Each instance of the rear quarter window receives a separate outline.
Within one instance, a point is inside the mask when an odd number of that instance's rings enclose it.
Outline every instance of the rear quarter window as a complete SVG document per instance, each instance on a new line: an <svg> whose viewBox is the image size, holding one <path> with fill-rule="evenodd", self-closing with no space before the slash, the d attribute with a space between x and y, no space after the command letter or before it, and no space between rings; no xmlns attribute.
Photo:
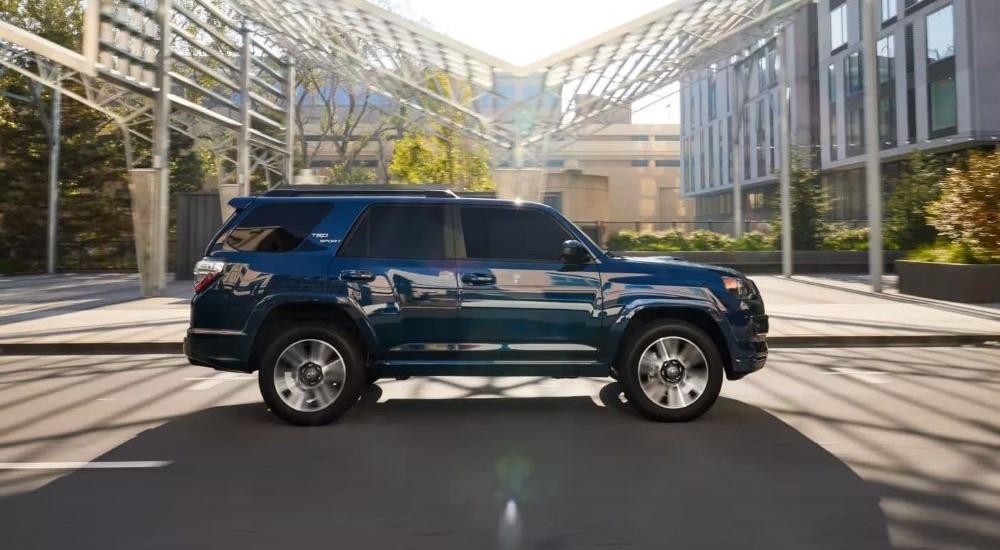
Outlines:
<svg viewBox="0 0 1000 550"><path fill-rule="evenodd" d="M333 204L316 202L300 202L296 203L261 203L242 219L224 238L224 248L246 252L289 252L297 250L317 250L321 248L305 239L333 208Z"/></svg>

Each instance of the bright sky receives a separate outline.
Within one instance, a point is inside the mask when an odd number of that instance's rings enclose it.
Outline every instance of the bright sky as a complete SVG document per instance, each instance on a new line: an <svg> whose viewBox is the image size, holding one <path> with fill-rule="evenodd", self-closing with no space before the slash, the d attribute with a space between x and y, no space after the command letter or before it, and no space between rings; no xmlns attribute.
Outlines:
<svg viewBox="0 0 1000 550"><path fill-rule="evenodd" d="M555 53L673 2L673 0L503 0L488 2L469 0L395 0L402 14L413 19L428 21L434 29L485 52L518 65L525 65L551 54ZM633 121L638 123L679 122L679 98L675 95L656 102L647 101L648 106L636 105Z"/></svg>

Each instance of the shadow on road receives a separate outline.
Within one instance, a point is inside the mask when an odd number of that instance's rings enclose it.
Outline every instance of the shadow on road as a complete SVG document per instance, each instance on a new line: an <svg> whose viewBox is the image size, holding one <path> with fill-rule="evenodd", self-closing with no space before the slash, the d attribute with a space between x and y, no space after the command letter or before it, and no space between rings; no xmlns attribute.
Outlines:
<svg viewBox="0 0 1000 550"><path fill-rule="evenodd" d="M78 471L34 492L0 500L0 531L10 548L421 548L474 550L496 548L572 549L591 548L888 548L885 520L872 489L839 460L770 414L737 401L722 398L713 411L695 423L667 425L639 420L620 405L615 383L602 390L602 407L588 397L378 401L375 389L338 424L320 428L295 428L281 424L258 404L213 408L192 414L143 433L99 459L107 461L172 460L171 466L152 470Z"/></svg>

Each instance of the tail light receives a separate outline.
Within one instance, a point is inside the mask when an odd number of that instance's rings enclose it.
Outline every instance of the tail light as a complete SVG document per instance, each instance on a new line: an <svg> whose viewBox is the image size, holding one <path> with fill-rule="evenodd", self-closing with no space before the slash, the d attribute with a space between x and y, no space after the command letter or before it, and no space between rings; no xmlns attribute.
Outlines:
<svg viewBox="0 0 1000 550"><path fill-rule="evenodd" d="M212 284L222 273L225 266L225 262L220 260L216 260L204 258L195 264L194 273L194 293L200 292Z"/></svg>

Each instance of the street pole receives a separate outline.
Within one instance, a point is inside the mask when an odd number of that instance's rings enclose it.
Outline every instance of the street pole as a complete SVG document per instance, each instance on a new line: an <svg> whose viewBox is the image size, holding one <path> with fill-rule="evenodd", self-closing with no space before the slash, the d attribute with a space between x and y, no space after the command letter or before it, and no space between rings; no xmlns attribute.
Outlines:
<svg viewBox="0 0 1000 550"><path fill-rule="evenodd" d="M58 216L59 182L60 147L61 139L61 95L60 88L54 87L52 92L49 155L48 194L47 231L47 273L52 274L56 273L57 257L57 238Z"/></svg>
<svg viewBox="0 0 1000 550"><path fill-rule="evenodd" d="M790 188L792 163L791 152L792 147L790 125L789 70L790 66L785 37L785 30L783 27L778 33L776 45L780 59L779 90L780 142L781 164L779 181L780 197L782 271L783 277L791 277L793 273L793 254Z"/></svg>
<svg viewBox="0 0 1000 550"><path fill-rule="evenodd" d="M877 4L876 0L863 0L863 63L865 138L866 156L866 194L869 225L869 269L872 291L878 293L882 292L883 257L882 242L882 215L880 149L879 142L878 95L876 38Z"/></svg>

